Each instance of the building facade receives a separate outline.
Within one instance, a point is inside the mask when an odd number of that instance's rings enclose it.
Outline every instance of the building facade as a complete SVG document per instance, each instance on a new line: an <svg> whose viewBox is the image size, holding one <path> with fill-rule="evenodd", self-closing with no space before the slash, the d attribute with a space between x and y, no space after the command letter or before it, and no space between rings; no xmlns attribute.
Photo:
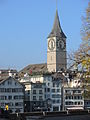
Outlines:
<svg viewBox="0 0 90 120"><path fill-rule="evenodd" d="M23 85L19 82L13 78L12 77L8 77L8 78L0 82L0 107L4 109L5 111L7 109L13 112L13 113L18 112L24 112L24 89L25 89Z"/></svg>
<svg viewBox="0 0 90 120"><path fill-rule="evenodd" d="M79 109L83 110L84 108L84 101L83 92L84 92L82 88L74 87L76 88L72 87L65 87L64 90L64 109L66 110L70 110L71 109L72 110Z"/></svg>
<svg viewBox="0 0 90 120"><path fill-rule="evenodd" d="M44 91L45 93L44 89L45 91L45 84L43 83L38 82L34 83L31 82L31 86L30 95L30 111L42 111L46 109L46 104Z"/></svg>

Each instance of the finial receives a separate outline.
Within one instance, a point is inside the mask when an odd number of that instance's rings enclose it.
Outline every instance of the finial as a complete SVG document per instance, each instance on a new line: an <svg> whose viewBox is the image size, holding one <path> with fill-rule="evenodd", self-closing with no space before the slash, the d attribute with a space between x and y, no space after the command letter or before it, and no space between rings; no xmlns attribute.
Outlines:
<svg viewBox="0 0 90 120"><path fill-rule="evenodd" d="M57 0L56 1L56 11L57 9Z"/></svg>

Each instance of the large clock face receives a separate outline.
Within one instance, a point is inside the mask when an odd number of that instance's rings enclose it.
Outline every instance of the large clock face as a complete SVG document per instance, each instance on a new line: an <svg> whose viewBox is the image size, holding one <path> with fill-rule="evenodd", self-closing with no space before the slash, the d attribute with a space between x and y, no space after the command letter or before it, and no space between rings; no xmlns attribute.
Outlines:
<svg viewBox="0 0 90 120"><path fill-rule="evenodd" d="M55 43L54 39L50 39L48 42L48 46L49 50L53 50L55 47Z"/></svg>
<svg viewBox="0 0 90 120"><path fill-rule="evenodd" d="M57 48L60 49L65 49L65 44L63 40L57 40Z"/></svg>

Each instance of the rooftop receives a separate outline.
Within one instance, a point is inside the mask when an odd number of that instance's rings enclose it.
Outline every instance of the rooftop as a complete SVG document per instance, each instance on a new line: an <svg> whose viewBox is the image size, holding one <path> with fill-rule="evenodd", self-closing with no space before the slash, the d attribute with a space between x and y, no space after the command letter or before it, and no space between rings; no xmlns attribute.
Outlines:
<svg viewBox="0 0 90 120"><path fill-rule="evenodd" d="M47 64L45 63L41 63L43 64L31 64L27 66L21 70L19 72L19 77L23 77L25 73L26 75L26 73L32 76L32 75L36 75L40 74L38 75L43 74L48 72L47 68Z"/></svg>

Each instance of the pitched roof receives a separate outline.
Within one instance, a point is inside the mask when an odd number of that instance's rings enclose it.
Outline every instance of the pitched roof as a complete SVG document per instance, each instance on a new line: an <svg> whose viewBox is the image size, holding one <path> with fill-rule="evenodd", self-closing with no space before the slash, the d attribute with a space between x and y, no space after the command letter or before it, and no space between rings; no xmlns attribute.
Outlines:
<svg viewBox="0 0 90 120"><path fill-rule="evenodd" d="M6 81L8 80L12 80L12 79L17 82L24 87L24 84L20 82L14 78L10 76L8 77L7 78L0 81L0 85L1 84Z"/></svg>
<svg viewBox="0 0 90 120"><path fill-rule="evenodd" d="M48 37L48 38L51 37L61 37L66 38L65 34L64 34L60 25L59 16L58 15L58 11L56 10L55 20L54 21L53 28L51 32Z"/></svg>
<svg viewBox="0 0 90 120"><path fill-rule="evenodd" d="M23 76L21 77L23 77L24 74L28 73L29 75L38 74L46 73L48 71L47 68L47 64L45 63L41 63L43 64L32 64L27 66L20 71L19 72L19 77Z"/></svg>

